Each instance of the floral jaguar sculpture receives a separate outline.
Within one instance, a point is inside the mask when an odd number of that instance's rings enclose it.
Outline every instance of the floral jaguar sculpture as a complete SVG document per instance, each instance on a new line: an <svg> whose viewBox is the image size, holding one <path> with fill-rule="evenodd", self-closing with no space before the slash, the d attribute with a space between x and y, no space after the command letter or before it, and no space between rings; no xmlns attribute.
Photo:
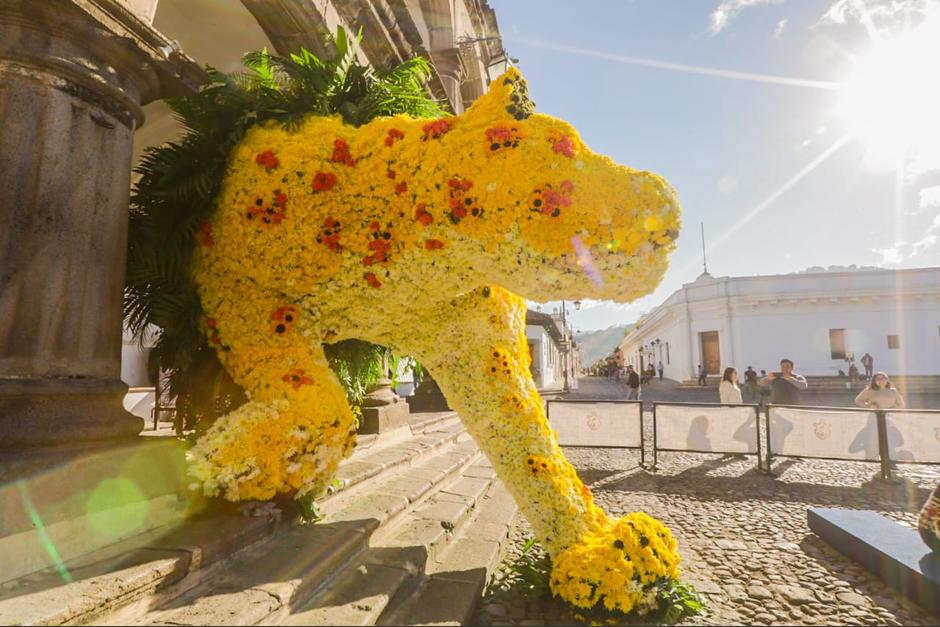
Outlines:
<svg viewBox="0 0 940 627"><path fill-rule="evenodd" d="M328 366L321 344L357 337L415 356L428 367L515 499L553 559L551 590L576 606L640 612L652 603L654 582L677 578L679 558L673 536L661 523L640 512L613 521L597 506L558 446L530 374L523 296L535 300L590 298L629 301L652 290L661 279L678 230L679 208L675 193L660 176L623 167L589 151L569 124L533 112L522 77L512 68L463 115L429 121L401 117L381 118L356 129L337 119L311 116L292 132L274 123L253 127L234 152L211 220L203 225L193 268L204 310L206 333L231 377L248 392L250 401L217 421L192 450L192 470L208 492L233 500L270 498L279 492L321 493L354 445L356 425L342 388Z"/></svg>

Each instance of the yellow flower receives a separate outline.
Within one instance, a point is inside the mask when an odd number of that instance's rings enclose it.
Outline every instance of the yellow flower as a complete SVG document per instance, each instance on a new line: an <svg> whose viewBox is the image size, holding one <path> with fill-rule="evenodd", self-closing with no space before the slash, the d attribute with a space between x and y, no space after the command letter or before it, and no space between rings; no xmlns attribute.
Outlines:
<svg viewBox="0 0 940 627"><path fill-rule="evenodd" d="M308 116L293 132L271 122L252 128L232 154L210 224L213 244L196 249L192 274L208 319L206 329L223 365L251 400L218 420L190 451L191 471L208 492L233 500L270 498L284 491L320 494L354 444L355 424L344 395L323 354L321 344L355 337L420 353L438 360L435 375L473 436L492 461L553 558L552 591L580 608L603 606L625 612L649 609L644 585L679 575L675 538L657 521L639 512L613 521L600 509L561 452L529 374L530 360L525 334L525 301L510 289L543 301L588 290L590 297L629 301L654 289L662 277L680 225L677 195L659 176L621 166L589 150L569 124L531 111L521 76L513 68L463 115L430 122L400 116L377 119L359 128L346 127L338 117ZM461 355L440 355L442 342Z"/></svg>

